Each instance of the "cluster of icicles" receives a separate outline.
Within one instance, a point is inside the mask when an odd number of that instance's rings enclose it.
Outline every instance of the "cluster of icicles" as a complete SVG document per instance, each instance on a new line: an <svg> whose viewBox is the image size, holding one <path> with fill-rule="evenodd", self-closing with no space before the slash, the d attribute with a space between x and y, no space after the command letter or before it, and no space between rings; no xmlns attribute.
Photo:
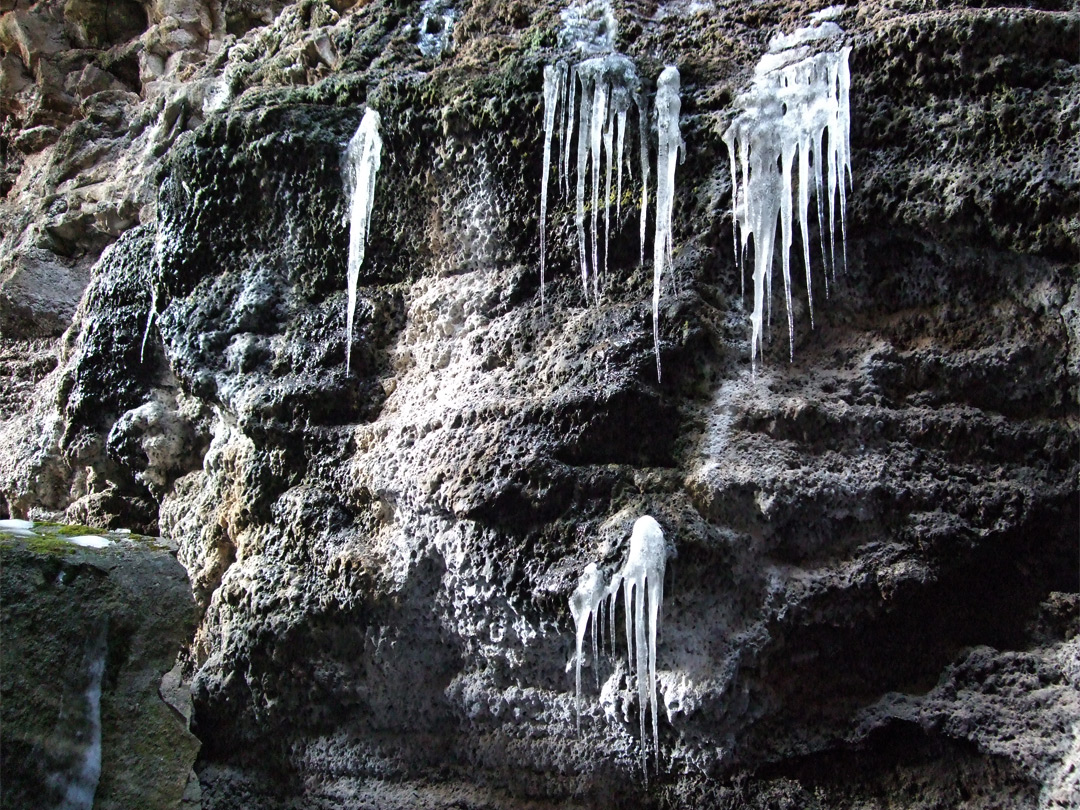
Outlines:
<svg viewBox="0 0 1080 810"><path fill-rule="evenodd" d="M576 631L575 684L575 711L580 725L581 669L584 639L591 627L592 665L599 688L599 644L606 611L609 637L613 654L616 601L621 587L624 599L625 630L628 668L633 671L638 693L641 765L647 779L647 762L645 705L648 698L652 721L654 755L659 759L659 741L656 688L656 648L663 594L667 549L661 526L650 516L643 516L635 522L631 535L629 553L624 566L607 582L595 562L586 567L570 600L570 608Z"/></svg>
<svg viewBox="0 0 1080 810"><path fill-rule="evenodd" d="M751 360L755 370L767 319L771 322L772 270L779 219L782 269L791 356L795 347L790 255L794 231L793 185L797 187L799 225L811 322L813 310L808 213L812 188L816 203L827 295L830 274L836 273L836 219L841 225L841 263L846 266L846 185L851 181L848 47L811 55L808 43L839 38L843 30L826 18L831 9L813 16L815 25L775 39L756 69L752 86L735 101L741 110L723 136L730 157L735 254L745 286L744 261L753 236L754 255ZM573 186L579 266L585 297L598 301L609 255L613 174L616 221L621 217L628 117L632 107L637 109L641 183L640 222L640 262L644 265L650 168L648 106L634 65L625 55L614 53L587 59L572 67L562 60L544 69L544 136L540 210L540 267L542 308L544 303L547 268L547 220L553 146L557 135L558 184L565 199ZM658 78L655 105L657 140L656 214L653 249L653 331L658 380L661 374L659 346L659 306L663 276L672 264L672 220L676 164L684 147L680 132L680 77L677 68L669 65ZM382 146L378 113L369 108L345 152L344 171L350 228L346 361L349 367L358 273L363 261Z"/></svg>
<svg viewBox="0 0 1080 810"><path fill-rule="evenodd" d="M842 231L842 260L846 266L846 182L851 182L848 48L811 55L807 43L838 38L843 30L826 19L835 8L813 15L814 25L775 39L756 69L752 87L736 99L741 111L724 135L731 162L735 255L741 269L753 235L754 253L754 305L752 317L751 359L754 369L762 344L764 312L767 301L771 320L772 267L778 218L781 228L783 277L792 357L794 342L790 263L794 209L791 187L797 183L799 220L811 321L813 316L808 217L811 181L816 199L827 295L830 271L835 279L836 251L835 225L838 212ZM540 210L540 265L542 306L546 279L548 192L553 136L557 129L560 142L559 177L564 196L569 195L571 146L577 117L575 222L581 275L586 297L599 298L600 276L598 221L603 208L603 270L607 272L612 166L616 165L616 219L621 207L626 118L631 104L638 108L642 185L640 221L641 260L644 265L649 169L647 138L648 117L636 71L627 56L614 54L588 59L570 70L563 61L547 67L544 74L544 144ZM662 277L672 263L672 208L677 157L684 147L679 130L679 74L675 67L667 67L658 79L656 98L657 150L657 209L653 258L653 326L658 379L660 375L658 316ZM591 240L586 239L586 177L591 162ZM601 205L601 162L606 160ZM580 101L575 112L575 90L580 85ZM828 221L828 249L825 243L825 208Z"/></svg>
<svg viewBox="0 0 1080 810"><path fill-rule="evenodd" d="M614 53L587 59L572 67L562 60L544 69L544 143L540 209L540 251L541 303L543 308L547 255L547 215L554 135L558 132L558 177L564 198L570 196L571 155L576 119L577 137L574 161L575 220L581 278L586 298L600 299L602 270L607 273L610 236L612 177L614 168L616 221L620 218L628 114L632 106L637 109L641 181L640 231L640 262L644 265L650 168L648 140L649 122L647 101L641 92L641 81L632 62L622 54ZM658 378L660 374L658 319L660 286L664 270L671 265L672 251L671 228L675 168L682 142L679 129L680 97L680 76L676 67L668 66L658 78L655 104L657 127L657 205L654 240L654 336ZM590 236L586 237L586 179L589 174ZM600 259L599 226L601 207L603 211L603 263Z"/></svg>
<svg viewBox="0 0 1080 810"><path fill-rule="evenodd" d="M755 71L752 87L736 100L742 110L723 136L730 158L736 258L744 282L743 262L751 235L754 241L754 301L751 344L752 365L762 347L764 309L767 301L771 322L772 272L777 223L780 219L782 272L789 332L789 352L793 359L794 333L791 292L790 253L793 240L793 182L797 184L799 222L811 323L813 314L808 215L811 181L814 187L827 293L830 270L835 280L836 256L835 222L838 208L841 225L843 262L846 267L846 182L851 180L848 47L811 56L806 43L839 37L843 31L834 23L822 20L819 13L813 19L820 24L774 38ZM826 251L824 208L827 204L829 244Z"/></svg>

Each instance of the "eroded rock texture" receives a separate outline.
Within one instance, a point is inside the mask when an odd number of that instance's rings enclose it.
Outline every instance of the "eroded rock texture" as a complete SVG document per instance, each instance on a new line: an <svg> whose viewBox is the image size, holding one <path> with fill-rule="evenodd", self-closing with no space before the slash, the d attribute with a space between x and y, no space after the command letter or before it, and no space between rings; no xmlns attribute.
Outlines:
<svg viewBox="0 0 1080 810"><path fill-rule="evenodd" d="M636 167L620 217L602 302L583 307L569 200L552 191L546 312L540 312L538 230L544 65L562 55L560 6L540 3L460 3L448 47L420 54L418 38L430 32L430 8L375 0L353 8L290 4L267 24L252 6L213 7L203 29L203 56L170 57L155 81L173 81L146 131L169 127L153 162L113 174L140 215L101 237L81 224L69 239L84 245L74 263L55 245L27 241L45 221L34 188L64 195L37 167L96 140L78 135L79 122L12 171L4 220L20 209L31 223L6 230L5 262L37 257L90 278L65 337L51 347L20 326L4 349L15 381L4 401L0 482L11 515L55 514L160 531L177 542L204 614L189 650L204 806L1075 807L1080 799L1078 598L1078 365L1080 365L1080 14L1063 4L851 3L835 17L851 44L854 186L848 198L848 269L815 293L815 329L796 288L795 362L789 363L778 287L772 340L756 376L750 374L748 313L732 251L728 157L721 138L757 59L777 30L789 33L825 3L671 3L615 6L616 46L654 83L665 63L678 63L687 158L676 173L675 266L661 303L662 386L652 357L650 268L637 268ZM568 597L586 563L615 568L635 517L652 513L673 547L659 650L660 768L647 785L638 765L637 713L624 653L585 664L583 717L576 733ZM367 104L383 121L383 159L361 277L351 373L344 372L346 206L339 159ZM113 146L123 161L148 148L129 127ZM135 87L131 110L152 108L152 82ZM10 117L11 141L29 139L33 121ZM164 98L185 97L183 124ZM124 232L91 269L96 247Z"/></svg>

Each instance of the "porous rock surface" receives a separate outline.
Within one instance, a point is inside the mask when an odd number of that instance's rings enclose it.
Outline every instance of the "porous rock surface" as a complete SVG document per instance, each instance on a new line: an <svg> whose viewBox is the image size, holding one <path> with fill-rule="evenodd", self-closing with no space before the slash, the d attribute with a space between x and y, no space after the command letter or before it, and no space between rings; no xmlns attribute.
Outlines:
<svg viewBox="0 0 1080 810"><path fill-rule="evenodd" d="M204 806L405 807L1075 807L1080 800L1078 587L1080 139L1080 14L1066 3L967 4L911 0L848 4L836 14L851 50L853 185L848 197L847 260L827 299L816 263L814 329L797 280L795 361L788 362L781 299L762 367L749 371L749 318L732 252L730 165L721 137L771 35L794 30L825 2L615 4L616 43L653 83L666 62L680 66L686 159L676 172L674 280L661 299L662 385L652 359L649 269L637 268L637 208L622 205L601 303L582 305L570 200L551 196L547 307L540 310L538 239L543 65L572 56L555 3L462 1L443 53L420 54L423 8L381 0L349 8L304 0L266 23L244 5L187 9L203 39L156 63L146 32L123 44L153 68L122 109L147 120L145 135L120 115L110 148L78 165L66 156L106 137L79 133L91 118L47 123L63 134L10 171L5 227L5 362L14 380L4 397L0 486L10 514L51 514L160 531L177 542L204 615L189 650ZM580 731L575 729L569 596L585 564L621 565L634 519L648 512L661 523L673 551L658 654L661 752L658 772L639 772L636 698L626 684L625 650L587 665ZM346 215L339 161L366 103L382 115L384 148L357 308L352 373L344 371ZM110 165L132 167L108 173L139 215L104 231L89 225L90 198L61 250L37 202L74 193ZM44 264L86 290L43 320L23 287ZM9 143L46 144L29 112L9 117ZM41 168L63 160L73 191ZM42 339L74 310L70 328L54 345ZM5 63L35 61L5 42ZM65 51L40 45L38 65ZM189 112L169 120L169 97ZM18 19L60 8L42 2Z"/></svg>

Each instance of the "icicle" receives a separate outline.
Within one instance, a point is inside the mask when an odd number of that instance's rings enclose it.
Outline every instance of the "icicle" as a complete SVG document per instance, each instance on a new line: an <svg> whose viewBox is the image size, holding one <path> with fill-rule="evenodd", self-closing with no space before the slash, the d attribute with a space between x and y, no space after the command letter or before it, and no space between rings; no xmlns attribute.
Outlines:
<svg viewBox="0 0 1080 810"><path fill-rule="evenodd" d="M631 535L629 556L621 572L626 620L628 662L633 662L637 684L641 741L641 756L643 771L647 772L645 703L648 698L652 718L654 753L659 758L659 740L656 689L656 645L659 610L663 597L663 586L667 552L663 533L658 523L651 516L643 516L635 522ZM646 590L648 595L648 618L645 612Z"/></svg>
<svg viewBox="0 0 1080 810"><path fill-rule="evenodd" d="M544 72L545 134L544 138L543 171L541 187L540 238L541 307L543 312L546 274L546 228L548 191L552 138L557 116L557 105L566 73L566 63L560 62L553 66L546 66Z"/></svg>
<svg viewBox="0 0 1080 810"><path fill-rule="evenodd" d="M614 655L615 637L616 637L615 626L615 618L618 594L619 594L622 580L622 576L621 572L615 572L604 594L604 599L608 604L609 634L611 641L611 645L612 655Z"/></svg>
<svg viewBox="0 0 1080 810"><path fill-rule="evenodd" d="M571 142L574 130L574 119L573 114L575 103L575 94L578 77L577 68L573 67L569 73L566 90L566 104L564 110L564 116L562 152L562 166L564 187L563 192L564 199L569 196L570 154L571 148Z"/></svg>
<svg viewBox="0 0 1080 810"><path fill-rule="evenodd" d="M647 209L649 174L649 165L647 140L648 136L648 126L647 103L643 97L638 99L639 121L640 161L642 179L642 191L640 211L640 254L639 265L644 266L645 260L645 243L647 227Z"/></svg>
<svg viewBox="0 0 1080 810"><path fill-rule="evenodd" d="M814 150L811 158L814 164L815 188L815 193L822 261L825 267L824 278L827 298L829 294L829 278L831 273L835 279L835 269L829 264L825 241L823 174L822 166L823 160L823 154L822 139L824 134L823 131L816 134L814 144Z"/></svg>
<svg viewBox="0 0 1080 810"><path fill-rule="evenodd" d="M640 83L632 62L620 53L588 59L569 69L559 62L555 67L563 67L558 75L551 66L545 70L545 175L550 171L549 134L559 122L558 110L549 111L548 100L553 99L555 108L564 97L558 86L557 76L563 76L565 89L562 115L564 124L560 154L563 167L562 180L568 187L570 180L570 154L576 117L577 132L575 194L575 227L578 243L579 266L586 300L590 293L590 273L593 299L598 299L600 291L600 216L604 222L604 269L609 264L611 181L612 166L616 159L615 141L618 137L618 157L617 192L621 195L622 171L622 152L625 142L625 115L632 100L637 101ZM542 299L547 255L545 185L542 181L541 227ZM591 217L586 235L586 202L591 203Z"/></svg>
<svg viewBox="0 0 1080 810"><path fill-rule="evenodd" d="M156 283L151 282L151 301L148 312L140 349L140 365L144 360L145 349L153 323L156 319L159 300L159 289ZM159 219L158 226L155 236L154 247L153 269L157 279L161 279L163 275L163 267L165 247L165 223ZM163 190L169 182L168 178L163 185Z"/></svg>
<svg viewBox="0 0 1080 810"><path fill-rule="evenodd" d="M592 77L579 69L578 74L582 86L578 132L575 221L578 240L580 269L585 296L587 301L589 292L588 283L588 267L585 228L585 199L586 173L589 150L589 136L591 125L593 97L592 88Z"/></svg>
<svg viewBox="0 0 1080 810"><path fill-rule="evenodd" d="M382 143L379 131L381 122L378 112L368 107L356 132L348 144L345 157L345 181L346 193L350 200L348 213L350 228L348 267L348 295L346 337L346 369L350 368L352 339L359 271L363 262L371 215L376 177L380 167Z"/></svg>
<svg viewBox="0 0 1080 810"><path fill-rule="evenodd" d="M628 94L624 88L616 88L615 92L616 126L617 130L616 143L616 157L617 167L616 174L617 178L616 211L617 222L621 215L622 179L624 156L626 121L626 115L629 105L629 99Z"/></svg>
<svg viewBox="0 0 1080 810"><path fill-rule="evenodd" d="M664 270L671 266L673 257L672 238L672 218L676 164L682 143L679 127L680 101L680 74L675 66L667 66L662 73L657 82L656 109L658 135L656 224L654 240L653 317L654 349L656 358L658 381L661 376L658 320L662 277Z"/></svg>
<svg viewBox="0 0 1080 810"><path fill-rule="evenodd" d="M599 688L598 635L602 641L604 611L606 606L609 644L612 654L614 650L616 604L621 590L624 603L624 620L628 668L638 693L642 768L647 780L646 703L652 720L653 753L659 759L659 738L656 681L657 638L662 608L667 549L662 529L652 516L642 516L633 525L627 559L621 570L614 573L610 582L605 583L596 563L590 563L584 570L570 599L570 610L575 623L576 641L575 666L575 707L580 729L581 662L585 635L591 622L595 679Z"/></svg>
<svg viewBox="0 0 1080 810"><path fill-rule="evenodd" d="M604 78L598 77L594 83L594 94L590 124L590 149L592 173L591 178L591 239L594 301L598 299L599 264L598 259L598 201L600 182L601 152L604 126L607 119L607 97L608 86Z"/></svg>
<svg viewBox="0 0 1080 810"><path fill-rule="evenodd" d="M794 226L793 197L794 171L798 171L798 211L811 321L813 316L808 217L811 173L817 208L827 293L829 274L836 275L836 219L840 217L842 260L846 266L846 185L851 182L848 48L807 56L807 43L836 38L843 33L835 23L820 20L817 26L774 38L756 71L752 88L738 98L742 110L722 138L730 150L736 259L741 268L751 235L754 241L754 308L752 316L751 357L756 370L757 353L762 349L763 323L766 310L771 323L771 274L778 216L780 220L783 278L789 330L789 351L793 358L794 322L791 297L790 256ZM826 205L828 209L828 248L825 239Z"/></svg>
<svg viewBox="0 0 1080 810"><path fill-rule="evenodd" d="M613 155L613 143L615 112L614 104L609 100L607 120L604 131L603 138L606 162L604 202L604 275L607 275L609 263L608 258L610 239L610 204ZM599 293L597 289L597 298Z"/></svg>
<svg viewBox="0 0 1080 810"><path fill-rule="evenodd" d="M842 233L842 256L845 273L847 269L846 248L846 194L845 177L848 184L853 182L851 166L850 131L850 104L849 99L850 81L849 58L851 47L844 47L840 55L837 82L838 90L836 122L840 137L840 175L839 188L841 199L840 210Z"/></svg>
<svg viewBox="0 0 1080 810"><path fill-rule="evenodd" d="M156 311L158 300L158 294L156 286L152 292L152 297L148 312L140 349L140 356L139 361L141 365L144 361L144 354L151 328L156 316Z"/></svg>
<svg viewBox="0 0 1080 810"><path fill-rule="evenodd" d="M738 223L740 219L739 207L740 201L737 191L739 187L737 176L737 168L735 150L729 146L728 150L730 161L732 213L733 250L740 273L740 290L741 298L745 299L745 270L743 262L742 252L740 248Z"/></svg>
<svg viewBox="0 0 1080 810"><path fill-rule="evenodd" d="M584 638L591 620L592 625L593 659L593 666L597 668L597 656L596 629L598 608L606 593L606 586L596 563L591 563L584 569L576 588L570 599L570 610L575 623L576 637L575 682L575 707L578 729L580 725L581 664Z"/></svg>
<svg viewBox="0 0 1080 810"><path fill-rule="evenodd" d="M794 342L794 325L792 305L790 267L790 252L792 241L793 222L792 197L790 191L792 184L792 168L796 143L791 130L787 128L782 119L781 124L781 187L787 192L780 195L782 253L782 259L785 302L789 331L789 360L793 362Z"/></svg>

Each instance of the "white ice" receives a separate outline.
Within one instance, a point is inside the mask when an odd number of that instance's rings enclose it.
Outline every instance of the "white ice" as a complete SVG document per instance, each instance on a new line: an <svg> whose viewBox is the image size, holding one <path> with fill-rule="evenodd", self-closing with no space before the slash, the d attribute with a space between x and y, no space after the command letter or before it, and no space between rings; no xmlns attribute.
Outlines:
<svg viewBox="0 0 1080 810"><path fill-rule="evenodd" d="M544 115L545 127L541 194L540 235L541 306L543 310L546 272L546 229L548 192L551 157L551 148L554 130L558 115L558 108L563 99L567 75L567 64L561 61L555 65L544 67Z"/></svg>
<svg viewBox="0 0 1080 810"><path fill-rule="evenodd" d="M835 224L839 210L843 254L842 263L846 265L846 185L851 183L848 46L812 55L809 45L838 39L843 33L839 26L820 17L818 25L774 38L756 70L751 88L736 100L742 111L723 136L730 154L737 261L741 268L752 235L754 247L754 304L752 316L751 352L753 367L762 348L766 305L771 306L771 276L778 218L780 222L782 270L789 330L789 355L793 357L794 328L791 298L790 255L794 230L793 184L797 181L799 225L811 318L813 314L808 218L811 176L817 203L826 285L829 271L835 274ZM828 209L829 249L825 249L825 222L823 200Z"/></svg>
<svg viewBox="0 0 1080 810"><path fill-rule="evenodd" d="M638 694L642 768L647 775L646 726L646 700L652 717L654 755L659 756L659 740L656 689L656 646L664 588L667 548L661 527L652 516L644 516L636 520L631 533L629 553L623 568L615 573L607 583L595 563L590 563L584 570L569 603L576 629L575 706L580 719L580 670L585 634L591 625L593 642L593 668L597 668L597 633L602 621L603 606L608 604L609 636L613 643L615 609L620 589L623 595L628 667L634 673Z"/></svg>
<svg viewBox="0 0 1080 810"><path fill-rule="evenodd" d="M0 530L29 530L33 528L34 522L29 520L17 519L2 519L0 522Z"/></svg>
<svg viewBox="0 0 1080 810"><path fill-rule="evenodd" d="M575 623L576 635L575 680L575 708L578 726L580 725L581 668L584 638L590 626L592 631L592 665L598 676L598 635L599 613L606 591L606 585L596 563L590 563L585 569L570 600L570 610Z"/></svg>
<svg viewBox="0 0 1080 810"><path fill-rule="evenodd" d="M656 113L658 137L657 172L657 206L654 242L653 281L653 329L658 381L661 375L658 320L662 278L665 270L671 267L673 254L672 237L672 219L676 163L681 149L685 148L680 134L679 119L681 105L680 92L680 74L675 66L667 66L658 78L656 98Z"/></svg>
<svg viewBox="0 0 1080 810"><path fill-rule="evenodd" d="M541 190L541 300L543 306L547 253L547 205L552 143L556 126L560 126L561 182L565 192L569 185L571 143L576 125L578 135L574 166L575 229L577 234L579 266L585 297L599 298L601 274L599 225L601 214L604 220L603 267L608 265L612 169L616 166L617 200L621 195L626 113L631 104L644 105L639 93L640 81L632 62L620 53L589 58L568 70L562 62L545 68L544 109L544 154ZM586 203L591 206L590 226L586 230ZM647 133L642 126L638 137L645 138ZM647 155L647 146L642 142L643 155ZM562 116L558 110L560 104L563 108ZM616 202L617 213L622 207Z"/></svg>
<svg viewBox="0 0 1080 810"><path fill-rule="evenodd" d="M346 340L346 368L350 368L352 339L359 271L364 259L373 202L375 181L381 162L382 141L379 132L381 121L378 113L370 107L366 110L358 129L347 146L344 162L344 179L346 195L349 199L348 215L350 230L348 264L348 294Z"/></svg>
<svg viewBox="0 0 1080 810"><path fill-rule="evenodd" d="M114 542L107 538L99 535L81 535L66 538L68 542L81 547L101 549L111 546Z"/></svg>
<svg viewBox="0 0 1080 810"><path fill-rule="evenodd" d="M642 768L648 772L645 745L645 702L648 695L653 731L654 754L659 757L659 737L657 721L656 680L656 642L662 602L667 551L662 529L655 519L646 515L636 520L631 535L629 556L621 572L625 615L628 661L634 661L638 691ZM646 591L648 595L648 613L646 614ZM633 628L633 643L630 635Z"/></svg>

